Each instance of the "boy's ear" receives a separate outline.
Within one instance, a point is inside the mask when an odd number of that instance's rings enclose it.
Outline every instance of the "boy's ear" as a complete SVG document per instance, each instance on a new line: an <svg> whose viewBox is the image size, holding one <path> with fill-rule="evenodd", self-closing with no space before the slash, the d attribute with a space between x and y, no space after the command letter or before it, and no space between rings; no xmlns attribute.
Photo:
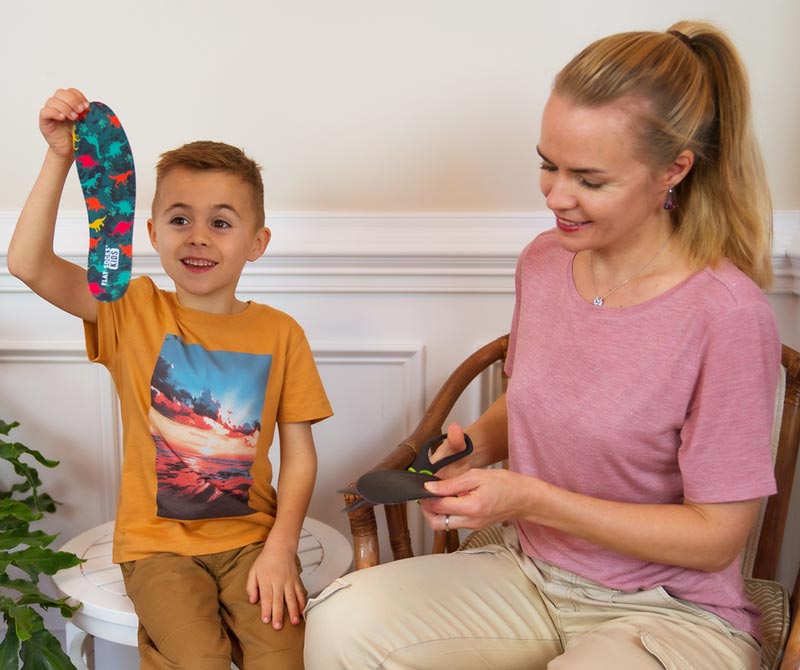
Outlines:
<svg viewBox="0 0 800 670"><path fill-rule="evenodd" d="M270 229L266 227L262 227L258 231L254 240L252 249L248 257L248 261L255 261L263 255L271 239L271 233Z"/></svg>
<svg viewBox="0 0 800 670"><path fill-rule="evenodd" d="M158 251L157 243L157 239L154 225L152 219L147 219L147 226L148 234L150 241L151 245L154 249L154 250Z"/></svg>

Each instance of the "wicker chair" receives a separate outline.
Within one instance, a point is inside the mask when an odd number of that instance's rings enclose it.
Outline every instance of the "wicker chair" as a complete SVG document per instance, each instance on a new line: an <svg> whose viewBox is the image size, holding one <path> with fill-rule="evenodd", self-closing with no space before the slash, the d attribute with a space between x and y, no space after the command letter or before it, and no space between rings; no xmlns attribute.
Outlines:
<svg viewBox="0 0 800 670"><path fill-rule="evenodd" d="M759 605L763 613L762 630L764 641L761 670L800 670L800 616L796 616L800 593L800 571L790 597L785 587L775 581L790 501L800 439L800 354L787 346L782 347L782 359L785 375L781 381L776 409L773 447L778 493L765 501L744 553L743 568L749 596ZM509 337L505 335L485 345L466 359L445 382L432 401L417 429L372 469L407 468L413 461L419 446L443 432L445 422L456 401L469 384L492 365L505 360ZM355 570L379 564L378 529L373 506L364 506L348 513L353 538ZM412 557L406 504L383 505L393 559ZM441 553L496 542L500 534L498 526L473 532L462 543L456 530L434 532L433 551ZM345 504L361 500L356 494L346 493Z"/></svg>

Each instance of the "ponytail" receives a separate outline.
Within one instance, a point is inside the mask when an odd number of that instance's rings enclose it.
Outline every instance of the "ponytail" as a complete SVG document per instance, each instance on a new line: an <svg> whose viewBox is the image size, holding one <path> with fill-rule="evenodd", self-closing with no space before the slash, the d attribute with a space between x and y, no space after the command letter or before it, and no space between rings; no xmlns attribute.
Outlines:
<svg viewBox="0 0 800 670"><path fill-rule="evenodd" d="M557 75L553 91L585 106L599 106L625 99L644 104L635 105L636 116L637 148L643 160L659 169L671 163L686 148L696 156L692 171L674 188L678 207L671 212L677 236L695 266L716 266L726 257L764 289L772 283L772 213L764 166L752 126L748 78L742 62L730 40L717 29L703 22L681 21L664 33L645 32L623 33L604 38L588 46Z"/></svg>

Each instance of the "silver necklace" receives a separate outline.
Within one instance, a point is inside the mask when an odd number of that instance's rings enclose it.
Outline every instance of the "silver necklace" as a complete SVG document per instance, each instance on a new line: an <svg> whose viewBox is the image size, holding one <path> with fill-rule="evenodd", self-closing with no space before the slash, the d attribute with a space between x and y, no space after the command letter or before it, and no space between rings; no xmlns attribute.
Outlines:
<svg viewBox="0 0 800 670"><path fill-rule="evenodd" d="M672 236L673 230L659 249L654 256L649 259L646 264L615 286L603 296L598 295L595 280L593 258L593 253L590 249L590 269L595 296L593 300L593 305L597 307L603 307L606 299L612 294L625 285L632 279L645 271L657 259L667 246Z"/></svg>

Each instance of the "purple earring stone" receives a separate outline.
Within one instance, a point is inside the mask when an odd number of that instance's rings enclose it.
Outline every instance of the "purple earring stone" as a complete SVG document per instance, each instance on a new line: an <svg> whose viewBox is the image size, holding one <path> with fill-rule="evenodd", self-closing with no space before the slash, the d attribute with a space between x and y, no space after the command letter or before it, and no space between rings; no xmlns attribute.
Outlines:
<svg viewBox="0 0 800 670"><path fill-rule="evenodd" d="M677 203L675 199L674 192L674 188L670 187L667 193L663 206L663 210L671 211L677 208Z"/></svg>

